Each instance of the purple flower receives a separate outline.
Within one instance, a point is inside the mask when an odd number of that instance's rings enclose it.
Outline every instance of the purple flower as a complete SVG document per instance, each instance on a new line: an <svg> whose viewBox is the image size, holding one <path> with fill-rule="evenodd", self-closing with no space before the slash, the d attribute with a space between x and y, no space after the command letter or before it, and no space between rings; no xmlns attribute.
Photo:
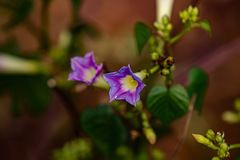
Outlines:
<svg viewBox="0 0 240 160"><path fill-rule="evenodd" d="M126 66L128 67L125 66L121 68L118 72L106 73L108 74L103 74L103 78L106 80L110 87L109 95L110 97L110 102L116 99L120 100L124 99L129 103L135 106L137 101L140 100L140 95L139 95L141 91L146 85L142 82L140 78L135 75L131 70L130 65Z"/></svg>
<svg viewBox="0 0 240 160"><path fill-rule="evenodd" d="M69 80L79 81L87 83L89 85L93 83L99 75L101 73L103 65L101 63L98 67L94 59L93 54L94 54L92 50L92 52L88 52L84 57L73 57L71 60L71 67L73 71L73 72L70 73L68 79Z"/></svg>

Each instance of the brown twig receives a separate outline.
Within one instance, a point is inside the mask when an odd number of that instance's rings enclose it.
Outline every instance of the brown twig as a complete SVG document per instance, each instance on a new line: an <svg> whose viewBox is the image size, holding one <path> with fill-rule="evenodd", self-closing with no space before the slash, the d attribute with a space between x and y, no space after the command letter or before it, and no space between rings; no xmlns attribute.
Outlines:
<svg viewBox="0 0 240 160"><path fill-rule="evenodd" d="M176 157L180 150L186 137L190 122L192 115L193 110L195 101L196 100L196 96L194 94L190 101L189 110L185 124L183 132L180 140L179 141L179 142L171 157L170 156L169 160L173 160Z"/></svg>

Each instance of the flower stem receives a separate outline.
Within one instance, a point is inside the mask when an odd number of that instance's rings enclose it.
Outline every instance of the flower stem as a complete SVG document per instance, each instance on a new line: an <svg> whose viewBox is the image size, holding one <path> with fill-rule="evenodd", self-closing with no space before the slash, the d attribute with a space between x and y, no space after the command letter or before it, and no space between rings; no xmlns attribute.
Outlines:
<svg viewBox="0 0 240 160"><path fill-rule="evenodd" d="M149 69L149 73L152 74L159 70L160 66L158 65L155 66Z"/></svg>
<svg viewBox="0 0 240 160"><path fill-rule="evenodd" d="M195 100L196 100L196 96L194 95L190 101L189 108L189 110L186 120L183 130L181 137L177 146L170 158L170 160L174 160L179 152L187 135L187 133L190 123L191 119L194 106Z"/></svg>
<svg viewBox="0 0 240 160"><path fill-rule="evenodd" d="M181 32L172 38L171 38L169 42L171 43L169 44L173 44L187 33L191 28L192 27L188 27L186 28Z"/></svg>
<svg viewBox="0 0 240 160"><path fill-rule="evenodd" d="M139 72L133 73L142 80L143 80L148 77L152 74L153 74L159 70L160 66L158 65L156 65L154 66L147 71L146 69L142 70Z"/></svg>
<svg viewBox="0 0 240 160"><path fill-rule="evenodd" d="M229 146L229 150L234 149L240 148L240 143L236 144L233 144Z"/></svg>

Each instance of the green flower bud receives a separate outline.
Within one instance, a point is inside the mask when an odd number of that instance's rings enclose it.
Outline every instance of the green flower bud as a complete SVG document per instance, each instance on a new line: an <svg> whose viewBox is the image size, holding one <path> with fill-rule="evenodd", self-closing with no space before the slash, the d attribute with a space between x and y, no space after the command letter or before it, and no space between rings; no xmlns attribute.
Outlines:
<svg viewBox="0 0 240 160"><path fill-rule="evenodd" d="M225 111L222 115L222 119L227 122L232 124L240 122L240 115L234 112L230 111Z"/></svg>
<svg viewBox="0 0 240 160"><path fill-rule="evenodd" d="M175 59L172 57L170 56L168 57L164 60L163 65L164 68L168 68L174 64L175 63Z"/></svg>
<svg viewBox="0 0 240 160"><path fill-rule="evenodd" d="M183 18L182 16L182 18L186 20L188 19L188 14L186 10L185 9L182 13Z"/></svg>
<svg viewBox="0 0 240 160"><path fill-rule="evenodd" d="M172 24L168 23L170 24L167 24L166 29L167 31L171 31L173 27L172 28Z"/></svg>
<svg viewBox="0 0 240 160"><path fill-rule="evenodd" d="M194 16L192 17L191 18L192 23L193 22L197 22L198 21L198 17Z"/></svg>
<svg viewBox="0 0 240 160"><path fill-rule="evenodd" d="M194 8L190 5L187 10L188 14L191 14L193 9Z"/></svg>
<svg viewBox="0 0 240 160"><path fill-rule="evenodd" d="M226 153L225 150L221 149L219 149L218 152L218 156L223 159L224 158L226 157Z"/></svg>
<svg viewBox="0 0 240 160"><path fill-rule="evenodd" d="M190 13L194 16L198 16L199 12L199 9L196 7L195 6L192 10L192 13Z"/></svg>
<svg viewBox="0 0 240 160"><path fill-rule="evenodd" d="M163 25L167 25L169 21L169 19L167 15L165 15L162 17L162 21Z"/></svg>
<svg viewBox="0 0 240 160"><path fill-rule="evenodd" d="M164 68L164 70L163 68L161 74L166 76L167 75L170 73L169 69Z"/></svg>
<svg viewBox="0 0 240 160"><path fill-rule="evenodd" d="M223 137L220 135L216 135L215 140L219 143L223 142Z"/></svg>
<svg viewBox="0 0 240 160"><path fill-rule="evenodd" d="M212 160L222 160L218 157L213 157Z"/></svg>
<svg viewBox="0 0 240 160"><path fill-rule="evenodd" d="M240 98L236 99L234 102L234 106L236 110L240 111Z"/></svg>
<svg viewBox="0 0 240 160"><path fill-rule="evenodd" d="M172 71L172 73L175 69L175 65L173 65L170 67L170 71Z"/></svg>
<svg viewBox="0 0 240 160"><path fill-rule="evenodd" d="M226 157L230 157L230 153L228 151L226 154Z"/></svg>
<svg viewBox="0 0 240 160"><path fill-rule="evenodd" d="M201 135L197 134L192 134L192 135L197 142L202 144L212 149L216 150L219 148L215 146L212 142L212 141L205 137Z"/></svg>
<svg viewBox="0 0 240 160"><path fill-rule="evenodd" d="M229 147L227 143L225 142L223 142L220 144L220 148L226 151L228 151Z"/></svg>
<svg viewBox="0 0 240 160"><path fill-rule="evenodd" d="M156 135L152 128L146 127L144 127L143 130L143 132L145 136L150 143L150 144L154 144L156 141Z"/></svg>
<svg viewBox="0 0 240 160"><path fill-rule="evenodd" d="M215 140L215 134L213 130L209 129L206 133L207 138L211 140Z"/></svg>
<svg viewBox="0 0 240 160"><path fill-rule="evenodd" d="M154 52L152 53L151 54L151 58L154 62L155 61L159 59L159 57L158 53Z"/></svg>
<svg viewBox="0 0 240 160"><path fill-rule="evenodd" d="M154 22L154 27L158 29L159 29L159 27L161 23L157 21Z"/></svg>

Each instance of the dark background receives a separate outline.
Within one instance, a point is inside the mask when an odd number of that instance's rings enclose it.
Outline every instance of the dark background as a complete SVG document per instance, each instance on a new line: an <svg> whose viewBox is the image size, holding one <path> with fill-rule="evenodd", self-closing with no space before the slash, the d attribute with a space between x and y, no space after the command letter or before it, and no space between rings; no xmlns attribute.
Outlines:
<svg viewBox="0 0 240 160"><path fill-rule="evenodd" d="M221 115L224 111L233 109L233 101L240 96L240 17L240 1L236 0L199 0L197 4L200 10L200 18L209 20L212 27L212 37L200 29L196 28L192 30L175 45L173 46L176 63L175 79L173 83L187 85L187 72L191 66L198 66L204 69L208 73L210 82L204 101L202 114L200 115L194 111L186 139L181 150L176 159L179 160L197 160L210 159L217 153L195 142L191 135L193 133L205 134L206 130L210 128L216 131L224 131L226 136L226 141L231 144L240 142L240 124L230 125L222 121ZM82 19L96 27L100 34L99 38L93 39L86 38L84 41L86 51L94 50L97 62L106 61L106 66L113 71L118 70L122 65L132 64L134 72L150 64L149 57L145 52L141 57L137 56L133 33L134 24L140 20L151 27L156 18L155 0L120 0L85 0L79 12ZM73 125L61 99L54 94L49 109L41 116L33 116L25 112L21 116L15 117L10 114L10 104L11 100L7 93L0 98L0 159L9 160L42 160L51 158L51 154L53 149L60 146L74 137L73 129ZM56 44L59 33L70 26L71 8L69 0L52 0L50 7L50 17L49 22L51 43ZM38 43L33 36L29 34L23 26L20 25L7 32L0 30L0 42L4 42L9 36L15 37L20 45L21 50L30 54L34 50L38 47ZM173 132L159 140L156 145L166 153L167 158L172 153L178 142L185 122L185 117L172 124ZM79 106L93 106L94 104L108 102L108 94L90 89L77 95ZM187 0L175 0L171 21L174 25L173 34L178 33L183 27L178 16L178 12L183 10L193 1ZM35 6L31 14L30 20L36 25L40 25L39 14L41 6L41 1L35 0ZM235 159L238 151L231 151L231 157L228 159ZM0 14L0 20L2 24L6 19L3 14Z"/></svg>

